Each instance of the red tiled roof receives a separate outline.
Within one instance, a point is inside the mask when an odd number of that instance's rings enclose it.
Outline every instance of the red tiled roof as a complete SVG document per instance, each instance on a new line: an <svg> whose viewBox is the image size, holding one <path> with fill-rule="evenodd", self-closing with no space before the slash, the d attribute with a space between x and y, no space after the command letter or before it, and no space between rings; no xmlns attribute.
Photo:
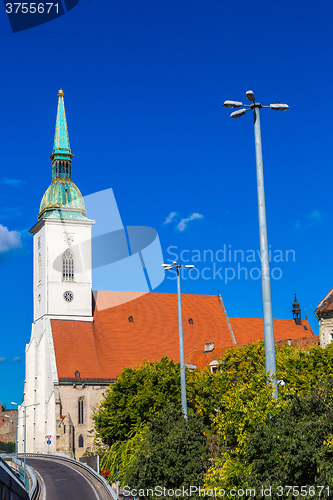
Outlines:
<svg viewBox="0 0 333 500"><path fill-rule="evenodd" d="M263 319L259 318L230 318L231 327L234 333L237 344L244 344L264 339ZM289 339L307 336L313 336L314 334L308 322L303 320L301 321L301 325L296 325L294 319L274 319L273 322L274 334L275 340ZM304 328L306 325L307 329Z"/></svg>
<svg viewBox="0 0 333 500"><path fill-rule="evenodd" d="M51 320L55 351L59 378L75 378L75 371L79 370L81 379L97 378L104 379L113 379L120 374L123 368L138 366L143 360L158 361L165 355L178 362L179 358L177 295L165 293L132 294L131 292L97 292L93 323L59 320ZM221 303L217 295L192 295L182 294L182 303L185 357L197 350L204 351L204 343L214 342L216 354L218 348L225 348L234 345L231 336ZM263 338L263 323L261 319L229 318L238 344L249 343ZM314 335L308 323L303 321L301 326L296 326L294 320L274 320L275 336L276 340L283 338L287 339ZM188 322L189 318L193 318L193 325ZM128 321L131 315L134 322ZM303 324L307 326L308 330L304 330Z"/></svg>
<svg viewBox="0 0 333 500"><path fill-rule="evenodd" d="M329 292L322 300L318 305L315 311L314 312L315 314L322 313L326 312L333 311L333 287Z"/></svg>
<svg viewBox="0 0 333 500"><path fill-rule="evenodd" d="M90 377L95 378L101 378L101 373L95 344L95 340L93 328L93 324L85 322L57 320L51 320L51 324L58 372L58 377L67 377L74 378L76 370L80 372L80 378Z"/></svg>

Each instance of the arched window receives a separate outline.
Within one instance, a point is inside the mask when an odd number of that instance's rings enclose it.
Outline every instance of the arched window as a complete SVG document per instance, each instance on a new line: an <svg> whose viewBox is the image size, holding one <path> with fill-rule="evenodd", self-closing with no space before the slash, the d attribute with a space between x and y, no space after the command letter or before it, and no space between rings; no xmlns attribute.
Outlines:
<svg viewBox="0 0 333 500"><path fill-rule="evenodd" d="M38 285L41 285L42 280L41 275L42 275L41 271L42 263L41 258L41 254L38 254Z"/></svg>
<svg viewBox="0 0 333 500"><path fill-rule="evenodd" d="M74 281L74 258L73 253L68 248L64 253L62 258L63 262L63 281Z"/></svg>
<svg viewBox="0 0 333 500"><path fill-rule="evenodd" d="M84 422L84 402L82 398L81 397L78 401L78 422L79 424L83 424Z"/></svg>
<svg viewBox="0 0 333 500"><path fill-rule="evenodd" d="M82 435L79 435L78 442L78 446L81 448L85 447L84 446L84 439Z"/></svg>

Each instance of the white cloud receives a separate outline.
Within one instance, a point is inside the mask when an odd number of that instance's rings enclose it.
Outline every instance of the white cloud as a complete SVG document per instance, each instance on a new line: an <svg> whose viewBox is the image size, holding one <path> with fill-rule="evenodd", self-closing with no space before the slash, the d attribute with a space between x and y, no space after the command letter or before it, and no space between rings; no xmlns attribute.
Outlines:
<svg viewBox="0 0 333 500"><path fill-rule="evenodd" d="M1 356L0 358L0 362L4 362L6 359L6 357Z"/></svg>
<svg viewBox="0 0 333 500"><path fill-rule="evenodd" d="M12 249L19 248L22 246L20 236L21 238L21 234L17 231L9 231L7 227L3 226L0 223L0 254L3 253L7 252Z"/></svg>
<svg viewBox="0 0 333 500"><path fill-rule="evenodd" d="M204 216L198 213L193 213L187 217L182 219L177 226L178 231L184 231L187 227L190 221L198 219L202 219Z"/></svg>
<svg viewBox="0 0 333 500"><path fill-rule="evenodd" d="M308 216L309 221L311 225L323 224L323 215L321 211L317 209L314 209Z"/></svg>
<svg viewBox="0 0 333 500"><path fill-rule="evenodd" d="M18 187L24 184L24 181L20 179L16 179L4 177L0 180L0 184L4 184L5 185L14 187Z"/></svg>
<svg viewBox="0 0 333 500"><path fill-rule="evenodd" d="M178 215L177 212L171 212L166 218L164 222L164 224L168 224L172 222L177 215Z"/></svg>
<svg viewBox="0 0 333 500"><path fill-rule="evenodd" d="M304 219L300 220L300 219L296 220L295 224L294 225L294 229L297 231L301 230L305 230L315 226L323 225L325 216L324 215L319 209L315 209L307 215Z"/></svg>

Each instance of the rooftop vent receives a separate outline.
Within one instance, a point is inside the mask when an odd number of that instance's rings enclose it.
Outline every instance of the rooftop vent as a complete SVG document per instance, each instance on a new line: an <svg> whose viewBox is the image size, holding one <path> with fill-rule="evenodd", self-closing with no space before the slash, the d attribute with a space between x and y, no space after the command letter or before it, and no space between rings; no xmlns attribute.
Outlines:
<svg viewBox="0 0 333 500"><path fill-rule="evenodd" d="M75 378L78 379L80 378L80 373L77 369L77 371L75 371Z"/></svg>
<svg viewBox="0 0 333 500"><path fill-rule="evenodd" d="M132 323L133 323L133 316L129 316L131 317L128 317L128 321Z"/></svg>
<svg viewBox="0 0 333 500"><path fill-rule="evenodd" d="M214 342L207 342L209 343L204 343L204 351L205 353L210 352L212 352L213 351L215 346L214 347Z"/></svg>
<svg viewBox="0 0 333 500"><path fill-rule="evenodd" d="M191 318L189 318L188 321L189 324L193 324L193 319Z"/></svg>

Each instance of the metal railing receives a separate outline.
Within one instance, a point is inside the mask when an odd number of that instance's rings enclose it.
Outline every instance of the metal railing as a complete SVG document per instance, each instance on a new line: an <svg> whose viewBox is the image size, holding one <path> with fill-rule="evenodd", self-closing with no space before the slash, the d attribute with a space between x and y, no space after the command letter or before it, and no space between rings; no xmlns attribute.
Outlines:
<svg viewBox="0 0 333 500"><path fill-rule="evenodd" d="M27 457L45 459L58 460L70 463L86 471L100 483L104 489L113 500L118 500L116 493L114 491L104 478L88 465L76 460L63 455L59 455L36 453L27 453L26 456ZM20 453L19 456L23 456Z"/></svg>

